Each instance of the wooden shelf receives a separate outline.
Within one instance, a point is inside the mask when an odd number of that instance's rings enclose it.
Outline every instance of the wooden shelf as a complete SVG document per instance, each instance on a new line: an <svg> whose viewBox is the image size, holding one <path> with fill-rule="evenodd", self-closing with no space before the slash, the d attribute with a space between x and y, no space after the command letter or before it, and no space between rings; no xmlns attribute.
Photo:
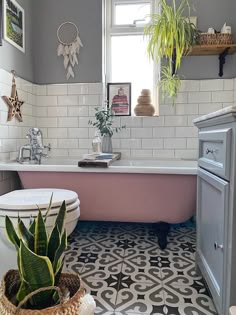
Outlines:
<svg viewBox="0 0 236 315"><path fill-rule="evenodd" d="M219 74L218 74L221 78L223 75L223 69L226 62L226 58L229 54L233 54L236 53L236 43L232 44L222 45L196 45L192 47L191 51L186 52L185 56L203 56L218 55L219 57ZM176 70L176 51L175 49L173 53L172 64L172 74L175 74Z"/></svg>
<svg viewBox="0 0 236 315"><path fill-rule="evenodd" d="M226 48L228 50L227 54L232 54L236 53L236 44L230 44L226 45L197 45L193 46L191 51L185 55L194 56L200 56L215 55L219 55L225 52Z"/></svg>

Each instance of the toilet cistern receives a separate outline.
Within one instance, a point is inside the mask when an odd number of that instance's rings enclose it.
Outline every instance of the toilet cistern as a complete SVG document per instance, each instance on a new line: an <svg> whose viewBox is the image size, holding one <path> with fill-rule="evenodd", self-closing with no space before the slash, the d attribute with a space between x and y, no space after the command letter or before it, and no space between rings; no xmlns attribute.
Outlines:
<svg viewBox="0 0 236 315"><path fill-rule="evenodd" d="M28 162L32 162L36 164L41 164L41 161L42 157L48 157L48 153L44 153L44 149L46 149L49 151L51 150L51 146L49 143L47 146L43 144L43 135L42 131L38 128L30 128L28 133L25 137L29 139L30 143L22 146L20 147L19 154L17 160L18 162L22 164ZM24 154L27 153L26 155Z"/></svg>

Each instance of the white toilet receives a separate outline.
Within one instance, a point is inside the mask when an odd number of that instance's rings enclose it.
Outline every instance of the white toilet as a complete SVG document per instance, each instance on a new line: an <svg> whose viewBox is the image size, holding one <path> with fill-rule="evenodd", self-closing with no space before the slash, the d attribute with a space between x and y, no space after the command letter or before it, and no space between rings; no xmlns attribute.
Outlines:
<svg viewBox="0 0 236 315"><path fill-rule="evenodd" d="M35 216L36 217L38 213L38 206L44 215L46 213L52 193L53 193L52 205L48 217L46 224L47 229L50 231L53 226L60 207L65 199L67 212L65 226L67 231L67 235L71 234L75 228L79 219L80 213L80 202L77 193L68 190L58 189L28 189L22 190L13 191L7 194L0 196L0 281L4 274L10 269L17 269L16 256L16 250L6 237L5 222L5 216L8 215L16 227L19 215L27 227Z"/></svg>

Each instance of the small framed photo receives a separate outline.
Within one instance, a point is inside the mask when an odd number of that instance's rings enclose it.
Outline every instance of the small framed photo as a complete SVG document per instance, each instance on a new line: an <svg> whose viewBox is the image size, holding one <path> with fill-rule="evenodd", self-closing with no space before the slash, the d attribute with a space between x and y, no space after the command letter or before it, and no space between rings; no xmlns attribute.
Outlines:
<svg viewBox="0 0 236 315"><path fill-rule="evenodd" d="M25 13L23 8L14 0L2 0L3 2L4 24L4 39L15 47L17 48L24 53L25 53Z"/></svg>
<svg viewBox="0 0 236 315"><path fill-rule="evenodd" d="M110 107L113 111L115 116L130 116L131 114L131 83L108 83L107 86L107 95L108 107Z"/></svg>

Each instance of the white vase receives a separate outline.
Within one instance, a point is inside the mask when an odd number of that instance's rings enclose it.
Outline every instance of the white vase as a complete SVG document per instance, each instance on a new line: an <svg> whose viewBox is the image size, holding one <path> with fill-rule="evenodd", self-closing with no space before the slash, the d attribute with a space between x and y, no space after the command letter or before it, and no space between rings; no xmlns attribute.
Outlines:
<svg viewBox="0 0 236 315"><path fill-rule="evenodd" d="M112 153L113 149L112 151L112 137L109 135L104 135L102 139L102 152L105 153Z"/></svg>

